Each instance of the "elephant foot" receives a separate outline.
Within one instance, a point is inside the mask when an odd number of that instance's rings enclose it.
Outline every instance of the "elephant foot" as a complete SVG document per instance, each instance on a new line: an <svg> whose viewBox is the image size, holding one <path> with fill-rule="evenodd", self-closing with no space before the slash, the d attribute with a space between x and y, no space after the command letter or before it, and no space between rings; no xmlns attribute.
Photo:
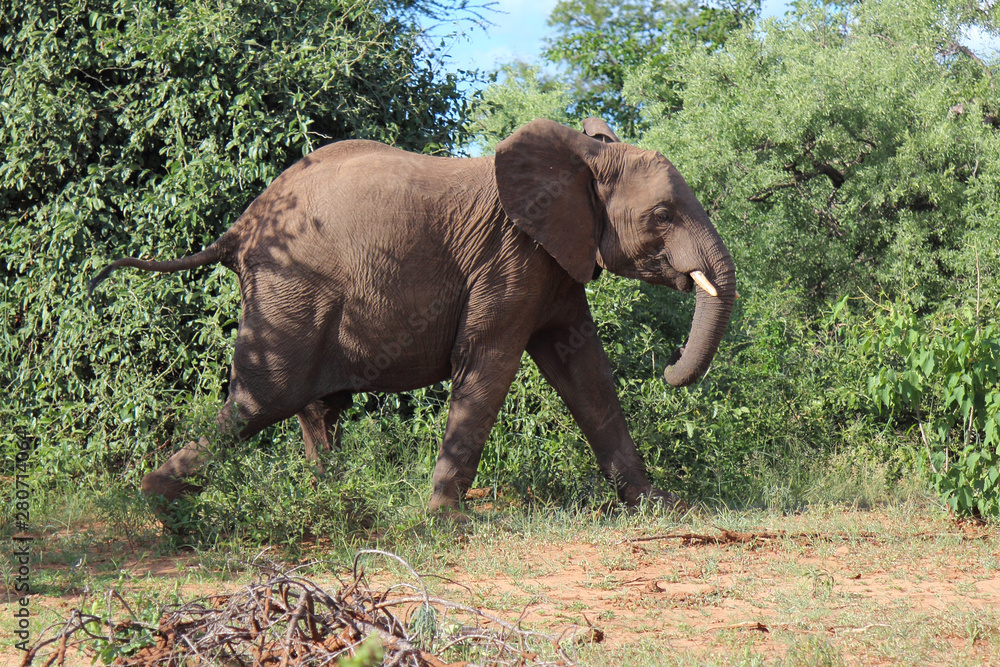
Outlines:
<svg viewBox="0 0 1000 667"><path fill-rule="evenodd" d="M432 495L431 499L428 505L428 513L444 515L450 512L461 512L462 505L458 497L436 491Z"/></svg>
<svg viewBox="0 0 1000 667"><path fill-rule="evenodd" d="M432 480L433 490L428 509L429 513L441 513L451 511L463 511L463 500L475 477L476 473L475 468L453 464L446 457L440 457L436 465Z"/></svg>
<svg viewBox="0 0 1000 667"><path fill-rule="evenodd" d="M201 492L202 486L164 474L159 471L155 471L144 476L142 480L142 490L152 510L154 515L168 533L182 535L187 532L182 512L178 510L176 501L184 497Z"/></svg>
<svg viewBox="0 0 1000 667"><path fill-rule="evenodd" d="M452 527L460 527L466 525L473 521L473 516L467 511L460 507L444 506L440 506L432 509L428 508L428 516L436 522L439 522Z"/></svg>
<svg viewBox="0 0 1000 667"><path fill-rule="evenodd" d="M427 515L436 521L456 528L467 525L473 520L474 516L469 507L461 499L465 498L464 490L459 497L448 493L442 493L435 491L428 506Z"/></svg>
<svg viewBox="0 0 1000 667"><path fill-rule="evenodd" d="M684 514L694 509L694 506L688 503L675 494L657 489L654 486L649 493L642 496L639 504L646 503L655 508L662 511Z"/></svg>
<svg viewBox="0 0 1000 667"><path fill-rule="evenodd" d="M202 486L186 480L194 475L204 463L208 454L208 440L203 437L197 443L192 441L176 452L162 465L156 470L143 476L141 488L158 520L171 532L178 532L179 522L170 509L179 498L201 492Z"/></svg>
<svg viewBox="0 0 1000 667"><path fill-rule="evenodd" d="M163 473L158 470L144 475L141 485L143 494L154 504L166 505L183 496L192 494L201 491L201 486Z"/></svg>
<svg viewBox="0 0 1000 667"><path fill-rule="evenodd" d="M646 506L662 511L684 513L693 509L691 505L687 503L675 494L661 490L648 484L632 486L619 489L619 500L628 507L633 509Z"/></svg>

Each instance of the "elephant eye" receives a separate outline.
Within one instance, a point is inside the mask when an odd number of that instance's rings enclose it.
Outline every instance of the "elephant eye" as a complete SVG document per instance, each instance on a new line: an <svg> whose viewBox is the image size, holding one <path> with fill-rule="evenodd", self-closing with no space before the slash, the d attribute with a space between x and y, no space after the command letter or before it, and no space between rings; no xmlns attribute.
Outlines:
<svg viewBox="0 0 1000 667"><path fill-rule="evenodd" d="M673 212L670 207L663 205L656 207L653 212L654 219L660 223L666 224L672 222L673 218Z"/></svg>

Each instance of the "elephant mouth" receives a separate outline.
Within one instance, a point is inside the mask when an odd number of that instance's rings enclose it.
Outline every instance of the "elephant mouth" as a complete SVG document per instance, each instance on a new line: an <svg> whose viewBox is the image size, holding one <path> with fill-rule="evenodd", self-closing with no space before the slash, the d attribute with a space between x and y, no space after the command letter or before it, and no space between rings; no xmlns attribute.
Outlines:
<svg viewBox="0 0 1000 667"><path fill-rule="evenodd" d="M667 280L663 283L681 292L688 293L692 291L694 287L694 283L688 274L671 270L668 274L665 270Z"/></svg>
<svg viewBox="0 0 1000 667"><path fill-rule="evenodd" d="M686 272L675 269L666 258L661 258L654 269L651 265L647 270L640 266L633 272L619 272L626 277L637 278L653 284L660 284L669 286L681 292L689 293L693 291L696 285L713 298L719 298L719 289L703 271L696 269Z"/></svg>

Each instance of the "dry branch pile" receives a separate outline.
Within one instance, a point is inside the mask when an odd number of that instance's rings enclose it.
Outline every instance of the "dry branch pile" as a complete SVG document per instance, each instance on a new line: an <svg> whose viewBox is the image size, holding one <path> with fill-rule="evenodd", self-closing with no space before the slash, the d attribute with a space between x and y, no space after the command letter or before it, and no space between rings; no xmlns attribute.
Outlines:
<svg viewBox="0 0 1000 667"><path fill-rule="evenodd" d="M354 658L352 664L427 667L473 665L473 661L498 665L570 665L574 662L560 649L561 639L530 632L474 608L429 596L420 576L401 559L385 552L365 551L356 555L352 581L342 582L338 592L330 592L294 571L262 571L257 581L232 594L212 596L163 608L156 627L131 619L119 622L73 610L69 619L47 638L48 629L25 655L22 665L63 665L77 650L124 667L208 665L268 665L287 667L306 665L336 665L342 660ZM358 560L375 555L393 559L411 571L418 585L400 584L381 591L373 590ZM117 598L131 615L127 602L114 590L108 594ZM552 659L540 659L538 651L548 652Z"/></svg>

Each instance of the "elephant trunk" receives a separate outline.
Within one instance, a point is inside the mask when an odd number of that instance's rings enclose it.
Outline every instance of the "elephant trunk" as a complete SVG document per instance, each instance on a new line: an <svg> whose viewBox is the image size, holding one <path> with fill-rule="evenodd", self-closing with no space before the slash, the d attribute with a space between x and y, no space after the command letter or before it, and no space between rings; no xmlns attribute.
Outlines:
<svg viewBox="0 0 1000 667"><path fill-rule="evenodd" d="M686 386L698 380L708 369L717 350L729 321L737 294L734 265L728 253L718 240L720 249L713 253L714 257L709 264L708 275L717 292L715 297L699 285L696 290L696 308L687 342L671 358L664 372L664 378L667 383L676 387Z"/></svg>

